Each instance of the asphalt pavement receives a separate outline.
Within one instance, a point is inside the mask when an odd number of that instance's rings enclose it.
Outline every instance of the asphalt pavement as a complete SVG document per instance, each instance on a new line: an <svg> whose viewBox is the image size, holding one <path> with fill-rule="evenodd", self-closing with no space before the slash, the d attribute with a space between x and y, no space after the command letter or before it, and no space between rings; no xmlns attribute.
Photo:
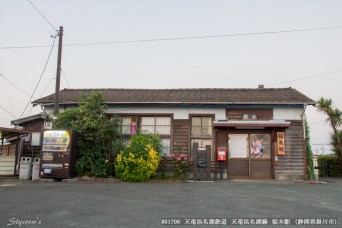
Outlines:
<svg viewBox="0 0 342 228"><path fill-rule="evenodd" d="M123 182L111 183L82 181L66 182L41 182L23 181L15 179L0 179L0 227L19 227L183 227L196 226L205 227L222 226L267 227L282 227L286 224L291 224L291 227L301 226L308 227L320 227L324 224L328 227L342 227L342 179L325 179L326 184L312 184L305 182L257 181L230 181L200 182L166 183L127 183Z"/></svg>

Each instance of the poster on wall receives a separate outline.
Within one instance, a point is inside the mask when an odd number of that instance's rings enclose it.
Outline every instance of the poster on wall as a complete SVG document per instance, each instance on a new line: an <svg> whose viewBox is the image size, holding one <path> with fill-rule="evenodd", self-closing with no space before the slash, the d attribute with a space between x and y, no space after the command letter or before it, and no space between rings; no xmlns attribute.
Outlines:
<svg viewBox="0 0 342 228"><path fill-rule="evenodd" d="M261 139L255 139L251 140L251 157L254 158L262 158L263 156L264 148L263 144L263 140Z"/></svg>
<svg viewBox="0 0 342 228"><path fill-rule="evenodd" d="M278 155L285 155L285 139L284 132L277 132L277 143L278 151Z"/></svg>

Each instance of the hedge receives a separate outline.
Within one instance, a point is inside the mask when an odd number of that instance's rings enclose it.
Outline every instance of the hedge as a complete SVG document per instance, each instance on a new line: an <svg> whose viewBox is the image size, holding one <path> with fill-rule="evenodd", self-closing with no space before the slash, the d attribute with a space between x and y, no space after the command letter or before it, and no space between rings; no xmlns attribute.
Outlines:
<svg viewBox="0 0 342 228"><path fill-rule="evenodd" d="M319 169L319 177L327 176L332 177L338 177L342 176L342 160L334 155L322 155L324 156L319 156L317 160L318 160L318 166L322 168Z"/></svg>

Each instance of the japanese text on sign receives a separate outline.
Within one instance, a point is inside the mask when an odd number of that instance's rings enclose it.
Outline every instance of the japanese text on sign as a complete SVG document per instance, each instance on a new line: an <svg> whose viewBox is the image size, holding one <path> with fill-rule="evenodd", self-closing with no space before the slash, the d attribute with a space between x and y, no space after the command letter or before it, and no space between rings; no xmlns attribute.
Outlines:
<svg viewBox="0 0 342 228"><path fill-rule="evenodd" d="M277 132L277 141L278 151L278 155L285 155L285 137L284 132Z"/></svg>

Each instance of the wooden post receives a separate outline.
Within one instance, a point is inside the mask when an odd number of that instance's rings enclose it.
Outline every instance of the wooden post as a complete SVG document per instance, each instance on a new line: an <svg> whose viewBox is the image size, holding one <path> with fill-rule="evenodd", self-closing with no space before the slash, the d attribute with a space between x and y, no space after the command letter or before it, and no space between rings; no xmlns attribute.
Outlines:
<svg viewBox="0 0 342 228"><path fill-rule="evenodd" d="M59 111L59 99L60 83L61 67L62 49L62 44L63 30L63 26L60 26L60 29L58 33L59 38L58 51L57 69L56 78L55 95L54 113L54 119L56 119Z"/></svg>

